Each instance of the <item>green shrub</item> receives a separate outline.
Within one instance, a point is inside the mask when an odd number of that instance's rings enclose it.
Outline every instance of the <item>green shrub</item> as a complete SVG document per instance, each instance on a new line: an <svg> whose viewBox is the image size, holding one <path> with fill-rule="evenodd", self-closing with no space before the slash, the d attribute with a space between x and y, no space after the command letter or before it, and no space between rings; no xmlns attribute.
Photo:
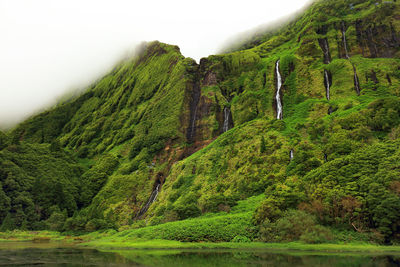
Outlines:
<svg viewBox="0 0 400 267"><path fill-rule="evenodd" d="M10 213L9 212L3 221L0 227L0 232L10 231L16 229L17 226L16 226L15 222Z"/></svg>
<svg viewBox="0 0 400 267"><path fill-rule="evenodd" d="M333 235L331 231L327 228L323 226L320 225L316 225L308 229L300 236L300 240L306 243L316 244L321 243L326 243L333 240Z"/></svg>
<svg viewBox="0 0 400 267"><path fill-rule="evenodd" d="M0 132L0 150L1 150L6 147L7 147L8 143L9 145L9 140L8 136L1 131Z"/></svg>
<svg viewBox="0 0 400 267"><path fill-rule="evenodd" d="M265 242L281 242L283 241L288 242L300 240L301 236L307 233L310 229L314 229L316 226L316 218L313 216L303 211L297 210L289 210L284 212L283 216L274 222L272 222L268 219L264 220L260 227L260 239ZM322 232L321 228L316 228L316 232L320 230ZM313 235L318 235L319 233L312 232Z"/></svg>
<svg viewBox="0 0 400 267"><path fill-rule="evenodd" d="M46 220L47 229L49 229L55 231L59 231L59 232L63 231L64 225L67 218L67 211L65 210L62 212L60 211L58 207L56 207L56 208L52 213L50 217Z"/></svg>
<svg viewBox="0 0 400 267"><path fill-rule="evenodd" d="M202 217L172 222L131 230L127 230L118 234L119 235L124 236L128 239L140 238L147 239L159 239L176 240L190 242L199 242L203 241L218 242L230 242L237 236L241 236L243 240L246 238L250 239L250 240L254 238L256 230L255 226L251 224L251 212L246 213L232 214L215 214L214 216L206 217Z"/></svg>
<svg viewBox="0 0 400 267"><path fill-rule="evenodd" d="M247 243L251 242L251 239L246 236L238 235L234 237L231 241L231 242L238 243Z"/></svg>

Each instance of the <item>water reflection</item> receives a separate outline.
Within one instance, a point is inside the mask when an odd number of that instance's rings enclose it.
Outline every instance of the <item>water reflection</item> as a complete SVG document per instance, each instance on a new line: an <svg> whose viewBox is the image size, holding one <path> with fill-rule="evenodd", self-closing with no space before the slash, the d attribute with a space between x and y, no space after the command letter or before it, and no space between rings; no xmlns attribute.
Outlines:
<svg viewBox="0 0 400 267"><path fill-rule="evenodd" d="M37 244L28 242L0 242L0 266L30 266L34 265L45 266L155 266L159 267L164 266L188 266L192 267L225 266L275 266L284 267L288 266L292 267L297 266L316 266L321 267L330 266L391 266L400 266L400 255L367 254L347 253L334 254L330 253L284 251L248 250L223 250L219 249L209 250L134 250L100 251L93 249L80 248L72 244L58 243Z"/></svg>
<svg viewBox="0 0 400 267"><path fill-rule="evenodd" d="M115 252L134 262L149 266L189 266L193 267L224 266L277 266L281 267L308 266L328 267L335 266L341 266L345 267L354 266L400 266L400 255L382 255L344 254L333 254L305 252L282 252L267 251L219 250L199 250L173 251L169 250L159 251L150 251L124 250Z"/></svg>
<svg viewBox="0 0 400 267"><path fill-rule="evenodd" d="M5 248L7 243L0 245L0 266L142 266L142 265L134 263L117 253L109 252L103 252L93 249L84 249L73 247L70 245L66 245L66 247L54 247L40 243L37 248L36 245L28 245L28 248L24 247L24 243L18 245L9 243L9 248Z"/></svg>

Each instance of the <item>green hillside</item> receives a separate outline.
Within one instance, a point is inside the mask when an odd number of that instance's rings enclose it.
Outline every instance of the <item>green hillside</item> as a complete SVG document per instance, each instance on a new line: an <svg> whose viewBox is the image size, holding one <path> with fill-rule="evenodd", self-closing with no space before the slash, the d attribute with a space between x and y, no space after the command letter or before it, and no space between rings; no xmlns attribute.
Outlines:
<svg viewBox="0 0 400 267"><path fill-rule="evenodd" d="M32 117L0 137L0 225L2 230L17 228L84 232L108 228L119 230L115 238L157 238L185 241L251 241L280 242L298 240L313 243L317 242L362 240L380 243L395 243L400 241L400 153L400 1L321 0L313 3L303 15L278 30L255 36L249 41L231 48L231 52L202 58L199 63L182 55L177 47L156 41L147 44L138 56L122 62L79 96Z"/></svg>

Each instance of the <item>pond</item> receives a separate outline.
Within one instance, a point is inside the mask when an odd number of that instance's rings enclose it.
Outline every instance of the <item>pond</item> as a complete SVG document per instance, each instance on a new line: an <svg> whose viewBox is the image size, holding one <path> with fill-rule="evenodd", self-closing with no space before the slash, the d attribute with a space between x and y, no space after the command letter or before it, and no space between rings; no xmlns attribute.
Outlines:
<svg viewBox="0 0 400 267"><path fill-rule="evenodd" d="M283 267L288 266L292 267L299 266L400 266L400 255L340 253L298 252L292 251L258 250L225 250L221 249L183 250L123 250L103 251L78 247L72 244L59 243L3 242L0 245L0 266L122 266L189 266L193 267L200 266L276 266Z"/></svg>

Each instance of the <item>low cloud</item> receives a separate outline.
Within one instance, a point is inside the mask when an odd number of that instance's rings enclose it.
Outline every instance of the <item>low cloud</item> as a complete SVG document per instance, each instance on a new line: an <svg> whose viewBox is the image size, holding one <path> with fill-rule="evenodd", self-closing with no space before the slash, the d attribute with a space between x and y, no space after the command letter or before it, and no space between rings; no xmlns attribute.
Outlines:
<svg viewBox="0 0 400 267"><path fill-rule="evenodd" d="M157 40L179 46L184 56L192 57L198 61L202 57L215 53L227 39L239 33L288 15L303 7L309 1L305 0L283 0L277 1L253 0L243 1L213 0L195 1L173 0L169 1L89 0L84 1L78 0L2 0L0 4L0 31L2 35L0 45L0 128L9 127L35 113L55 104L59 98L69 92L81 90L106 73L125 55L143 41Z"/></svg>

